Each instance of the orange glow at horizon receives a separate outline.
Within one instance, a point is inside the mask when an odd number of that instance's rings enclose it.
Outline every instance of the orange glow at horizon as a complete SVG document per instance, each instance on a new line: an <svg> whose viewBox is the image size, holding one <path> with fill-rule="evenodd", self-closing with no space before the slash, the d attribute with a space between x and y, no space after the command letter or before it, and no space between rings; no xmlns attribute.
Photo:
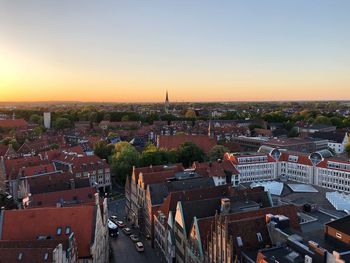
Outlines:
<svg viewBox="0 0 350 263"><path fill-rule="evenodd" d="M205 68L201 71L188 69L173 71L162 69L131 67L114 71L108 68L91 68L83 66L79 68L47 63L42 59L24 55L13 50L0 49L0 101L4 102L11 101L70 101L93 102L163 102L168 89L171 102L202 101L266 101L289 100L345 100L350 98L346 96L350 81L350 77L345 72L297 72L298 77L282 72L272 73L268 71L259 70L248 72L239 69L233 74L228 70L222 71Z"/></svg>

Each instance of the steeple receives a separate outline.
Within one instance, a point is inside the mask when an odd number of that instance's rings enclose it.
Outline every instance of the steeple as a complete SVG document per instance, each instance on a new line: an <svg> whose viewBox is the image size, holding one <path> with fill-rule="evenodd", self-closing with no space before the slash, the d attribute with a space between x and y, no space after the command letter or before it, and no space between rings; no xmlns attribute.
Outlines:
<svg viewBox="0 0 350 263"><path fill-rule="evenodd" d="M168 103L169 103L168 92L167 90L166 93L166 97L165 102Z"/></svg>
<svg viewBox="0 0 350 263"><path fill-rule="evenodd" d="M169 102L168 91L166 91L166 95L164 108L166 113L168 113L169 109Z"/></svg>

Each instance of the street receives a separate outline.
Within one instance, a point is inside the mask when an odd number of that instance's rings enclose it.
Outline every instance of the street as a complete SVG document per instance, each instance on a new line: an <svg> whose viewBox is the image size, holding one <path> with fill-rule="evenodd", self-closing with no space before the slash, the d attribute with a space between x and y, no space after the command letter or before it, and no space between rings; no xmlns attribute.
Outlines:
<svg viewBox="0 0 350 263"><path fill-rule="evenodd" d="M120 263L153 262L160 262L159 258L156 254L155 250L151 248L150 241L145 239L146 238L141 237L141 241L144 245L145 251L140 253L136 251L135 244L120 228L119 231L119 236L115 239L112 238L110 239L113 256L111 262ZM109 211L109 215L117 215L118 219L126 223L125 216L125 208L124 210L125 202L125 198L109 202L108 207ZM132 233L138 234L136 230L132 229Z"/></svg>

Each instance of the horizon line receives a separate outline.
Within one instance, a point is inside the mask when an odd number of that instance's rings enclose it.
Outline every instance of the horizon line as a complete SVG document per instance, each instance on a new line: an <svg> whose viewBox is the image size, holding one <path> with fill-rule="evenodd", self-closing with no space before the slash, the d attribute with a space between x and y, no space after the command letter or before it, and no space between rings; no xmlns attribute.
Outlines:
<svg viewBox="0 0 350 263"><path fill-rule="evenodd" d="M330 100L324 99L301 99L299 100L246 100L216 101L215 100L211 101L201 101L197 100L181 101L170 101L170 103L262 103L275 102L275 103L279 102L283 103L288 102L350 102L350 99L328 99ZM16 103L14 104L25 103L31 104L38 103L73 103L96 104L100 103L105 104L157 104L164 103L164 101L131 101L127 102L119 101L90 101L68 100L37 100L35 101L0 101L0 104L7 104Z"/></svg>

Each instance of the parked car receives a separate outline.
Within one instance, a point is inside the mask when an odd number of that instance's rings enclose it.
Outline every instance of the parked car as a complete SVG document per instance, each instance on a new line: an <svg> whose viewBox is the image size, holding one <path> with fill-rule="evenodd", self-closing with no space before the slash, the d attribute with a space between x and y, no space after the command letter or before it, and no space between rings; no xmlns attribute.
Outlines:
<svg viewBox="0 0 350 263"><path fill-rule="evenodd" d="M123 231L126 235L130 235L131 233L131 229L127 227L125 227L124 229L123 227Z"/></svg>
<svg viewBox="0 0 350 263"><path fill-rule="evenodd" d="M137 251L139 252L143 252L144 251L144 247L142 243L141 242L137 242L135 245Z"/></svg>
<svg viewBox="0 0 350 263"><path fill-rule="evenodd" d="M139 236L135 234L131 235L130 234L130 239L134 242L138 242L139 240Z"/></svg>
<svg viewBox="0 0 350 263"><path fill-rule="evenodd" d="M118 227L112 220L108 220L108 229L110 237L116 238L116 236L117 238L119 234Z"/></svg>
<svg viewBox="0 0 350 263"><path fill-rule="evenodd" d="M117 227L124 228L126 226L123 221L116 221L116 224L119 226Z"/></svg>
<svg viewBox="0 0 350 263"><path fill-rule="evenodd" d="M117 221L117 216L115 215L113 215L109 217L109 220L116 224L116 223L118 220Z"/></svg>

